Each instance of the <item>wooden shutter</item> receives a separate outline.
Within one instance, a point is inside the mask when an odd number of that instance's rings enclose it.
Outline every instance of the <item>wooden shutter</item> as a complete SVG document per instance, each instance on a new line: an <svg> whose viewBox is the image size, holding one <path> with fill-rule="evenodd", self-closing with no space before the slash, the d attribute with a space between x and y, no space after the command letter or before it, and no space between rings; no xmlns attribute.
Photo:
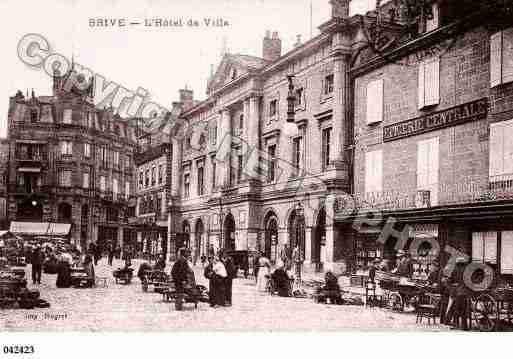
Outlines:
<svg viewBox="0 0 513 359"><path fill-rule="evenodd" d="M366 153L365 184L365 192L381 192L383 188L383 181L382 177L383 169L383 161L382 150L379 150Z"/></svg>
<svg viewBox="0 0 513 359"><path fill-rule="evenodd" d="M439 102L440 77L439 70L440 66L440 62L439 58L429 59L424 66L424 89L425 93L424 96L425 106L429 106L438 104Z"/></svg>
<svg viewBox="0 0 513 359"><path fill-rule="evenodd" d="M377 150L379 151L374 151L374 166L375 170L374 174L375 180L375 191L378 192L382 192L383 190L383 154L382 150Z"/></svg>
<svg viewBox="0 0 513 359"><path fill-rule="evenodd" d="M501 266L500 270L501 274L513 274L513 231L503 231L501 238Z"/></svg>
<svg viewBox="0 0 513 359"><path fill-rule="evenodd" d="M508 83L513 81L513 28L509 28L502 32L502 46L501 50L502 58L502 83Z"/></svg>
<svg viewBox="0 0 513 359"><path fill-rule="evenodd" d="M428 187L430 191L430 201L432 206L436 206L438 203L438 192L439 184L438 186L439 178L439 138L437 137L429 141L428 171L427 176L428 183Z"/></svg>
<svg viewBox="0 0 513 359"><path fill-rule="evenodd" d="M429 142L425 141L420 141L417 146L417 189L427 189L429 183L428 179L429 167Z"/></svg>
<svg viewBox="0 0 513 359"><path fill-rule="evenodd" d="M473 232L472 235L472 252L471 256L473 262L482 262L484 257L484 250L482 233L480 232Z"/></svg>
<svg viewBox="0 0 513 359"><path fill-rule="evenodd" d="M419 109L421 109L425 107L425 63L421 62L418 66L418 93Z"/></svg>
<svg viewBox="0 0 513 359"><path fill-rule="evenodd" d="M500 175L503 173L503 161L504 157L503 152L503 140L504 140L501 123L495 123L490 125L490 137L489 144L490 142L489 157L489 176L492 177Z"/></svg>
<svg viewBox="0 0 513 359"><path fill-rule="evenodd" d="M365 191L366 193L374 191L373 190L372 184L373 174L373 153L371 152L367 152L365 158Z"/></svg>
<svg viewBox="0 0 513 359"><path fill-rule="evenodd" d="M367 85L367 124L371 124L381 122L383 117L383 78L378 80L372 81Z"/></svg>
<svg viewBox="0 0 513 359"><path fill-rule="evenodd" d="M503 180L509 179L513 179L511 175L513 174L513 120L503 122L502 130L501 135L503 139L503 154L502 158L503 166L503 170L501 174L504 176Z"/></svg>
<svg viewBox="0 0 513 359"><path fill-rule="evenodd" d="M490 86L494 87L502 83L502 32L499 32L492 35L490 39Z"/></svg>
<svg viewBox="0 0 513 359"><path fill-rule="evenodd" d="M484 258L485 262L495 264L497 263L497 232L485 232L484 234L483 232L484 248Z"/></svg>

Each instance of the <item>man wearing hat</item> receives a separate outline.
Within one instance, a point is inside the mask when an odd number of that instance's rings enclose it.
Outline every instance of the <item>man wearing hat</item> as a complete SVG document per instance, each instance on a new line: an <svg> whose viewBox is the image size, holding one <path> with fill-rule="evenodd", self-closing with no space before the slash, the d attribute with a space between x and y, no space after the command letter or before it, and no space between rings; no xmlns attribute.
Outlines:
<svg viewBox="0 0 513 359"><path fill-rule="evenodd" d="M31 254L31 260L32 278L33 284L41 284L41 278L42 266L44 259L44 255L39 244L33 250Z"/></svg>
<svg viewBox="0 0 513 359"><path fill-rule="evenodd" d="M412 272L412 264L411 260L407 254L402 250L397 251L398 263L396 267L395 273L402 277L406 277L408 278L411 276Z"/></svg>
<svg viewBox="0 0 513 359"><path fill-rule="evenodd" d="M469 299L472 293L470 289L466 285L464 281L464 273L468 260L464 257L458 257L456 260L456 267L452 274L452 276L447 282L447 290L449 297L445 315L445 320L446 324L452 324L461 329L466 330L469 328L470 314L470 306Z"/></svg>

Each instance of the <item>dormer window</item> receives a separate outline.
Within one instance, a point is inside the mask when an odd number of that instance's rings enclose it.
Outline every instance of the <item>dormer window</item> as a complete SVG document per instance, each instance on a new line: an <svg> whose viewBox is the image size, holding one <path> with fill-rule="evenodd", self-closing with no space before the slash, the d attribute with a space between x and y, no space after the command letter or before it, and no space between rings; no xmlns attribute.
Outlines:
<svg viewBox="0 0 513 359"><path fill-rule="evenodd" d="M33 110L32 109L30 113L31 123L39 122L38 121L38 111L34 109Z"/></svg>

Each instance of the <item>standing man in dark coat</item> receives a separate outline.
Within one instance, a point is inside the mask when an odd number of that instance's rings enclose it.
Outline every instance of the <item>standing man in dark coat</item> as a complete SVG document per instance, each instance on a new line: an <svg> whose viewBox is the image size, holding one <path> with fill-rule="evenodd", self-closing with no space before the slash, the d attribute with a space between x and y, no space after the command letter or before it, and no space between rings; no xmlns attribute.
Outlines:
<svg viewBox="0 0 513 359"><path fill-rule="evenodd" d="M208 263L204 270L204 274L205 278L209 280L209 302L211 307L215 306L216 301L215 294L217 293L215 287L213 265L213 260L214 260L213 256L212 256L208 258Z"/></svg>
<svg viewBox="0 0 513 359"><path fill-rule="evenodd" d="M227 276L224 281L225 287L225 305L230 306L232 305L232 293L233 279L237 277L237 269L234 265L233 260L230 256L224 255L223 258L223 263L225 266L227 274Z"/></svg>
<svg viewBox="0 0 513 359"><path fill-rule="evenodd" d="M108 246L108 263L111 267L113 265L114 251L114 247L111 241Z"/></svg>
<svg viewBox="0 0 513 359"><path fill-rule="evenodd" d="M172 278L174 282L177 295L175 302L175 307L178 311L182 309L182 304L184 293L184 287L187 282L188 278L189 267L186 256L186 250L183 248L179 250L179 257L172 267L171 274Z"/></svg>
<svg viewBox="0 0 513 359"><path fill-rule="evenodd" d="M42 265L44 261L44 255L39 245L33 250L31 257L32 276L33 284L41 284L41 279Z"/></svg>

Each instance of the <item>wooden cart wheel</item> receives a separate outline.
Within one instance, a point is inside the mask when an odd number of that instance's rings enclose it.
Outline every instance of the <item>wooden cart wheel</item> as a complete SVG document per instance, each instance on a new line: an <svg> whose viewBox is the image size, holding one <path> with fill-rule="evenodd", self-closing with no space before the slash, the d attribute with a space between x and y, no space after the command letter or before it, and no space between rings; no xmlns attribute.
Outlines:
<svg viewBox="0 0 513 359"><path fill-rule="evenodd" d="M472 320L475 324L478 330L483 331L492 331L496 329L499 321L499 316L497 303L495 299L491 295L487 294L481 294L475 301L473 305L472 312Z"/></svg>
<svg viewBox="0 0 513 359"><path fill-rule="evenodd" d="M403 311L404 306L404 302L402 297L401 296L398 292L390 292L389 296L388 297L388 307L393 310L396 311Z"/></svg>

